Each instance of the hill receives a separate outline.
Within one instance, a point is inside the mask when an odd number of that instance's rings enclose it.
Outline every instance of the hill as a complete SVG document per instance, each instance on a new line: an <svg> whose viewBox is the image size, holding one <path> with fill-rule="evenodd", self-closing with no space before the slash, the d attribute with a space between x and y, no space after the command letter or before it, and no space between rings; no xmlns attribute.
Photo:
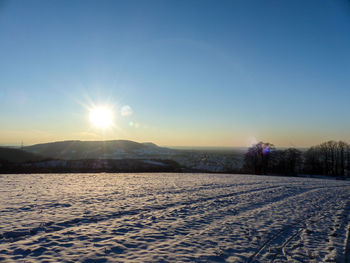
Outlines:
<svg viewBox="0 0 350 263"><path fill-rule="evenodd" d="M19 163L24 162L39 161L44 159L44 157L40 155L24 151L25 150L16 149L14 148L0 147L0 162L6 162Z"/></svg>
<svg viewBox="0 0 350 263"><path fill-rule="evenodd" d="M56 159L74 160L81 159L113 159L136 158L152 157L154 158L172 153L172 150L158 146L152 143L140 143L132 141L124 140L96 141L87 141L72 140L68 141L61 141L49 143L38 144L30 146L24 147L24 150L28 152Z"/></svg>

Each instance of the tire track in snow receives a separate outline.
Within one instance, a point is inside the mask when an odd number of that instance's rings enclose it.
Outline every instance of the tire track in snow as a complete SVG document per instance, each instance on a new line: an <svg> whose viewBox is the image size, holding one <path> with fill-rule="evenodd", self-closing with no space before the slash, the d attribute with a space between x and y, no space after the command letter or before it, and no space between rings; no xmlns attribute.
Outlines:
<svg viewBox="0 0 350 263"><path fill-rule="evenodd" d="M139 209L125 210L112 213L108 213L103 215L92 215L56 223L52 221L48 222L41 223L39 226L28 229L19 229L12 231L8 231L0 234L0 244L4 242L9 242L20 240L25 238L29 236L33 236L42 233L49 233L63 230L67 228L72 227L83 224L97 223L99 222L108 220L112 218L120 218L124 216L131 216L143 213L151 212L169 209L175 207L192 205L209 201L237 196L274 189L283 188L283 186L277 185L267 187L259 188L255 188L249 190L214 196L204 197L198 199L179 202L156 206L146 206ZM321 188L320 187L308 188L307 191ZM284 194L282 199L289 197ZM286 186L289 188L294 188L294 186L292 187ZM332 186L335 187L340 187L338 186ZM256 209L256 206L253 207Z"/></svg>
<svg viewBox="0 0 350 263"><path fill-rule="evenodd" d="M345 242L345 246L344 259L344 263L350 263L350 221L347 227Z"/></svg>
<svg viewBox="0 0 350 263"><path fill-rule="evenodd" d="M173 189L175 190L168 189L164 191L155 192L151 191L148 193L134 194L123 196L123 198L140 198L148 196L161 195L171 195L184 193L189 194L187 193L199 192L205 190L210 190L227 189L237 187L238 185L236 182L235 184L217 185L213 186L209 184L202 185L198 187L194 188L189 188ZM64 203L58 202L49 202L42 204L37 205L35 204L26 205L21 207L15 208L7 207L3 208L0 212L2 213L9 212L14 213L18 212L40 210L49 209L53 207L70 207L71 205ZM102 199L98 200L101 202L110 201L109 197L115 195L115 192L112 193L104 194ZM96 203L96 196L91 198L86 198L82 201L82 205L88 203ZM256 183L247 183L239 185L240 187L245 186L255 186L264 185L264 182L260 182ZM277 186L282 186L289 183L280 184L282 183L277 183L276 182ZM272 185L275 183L271 182L270 184Z"/></svg>
<svg viewBox="0 0 350 263"><path fill-rule="evenodd" d="M144 181L125 183L126 191L122 191L107 199L105 197L114 189L118 191L124 187L112 188L103 188L104 182L91 180L97 186L90 186L87 191L78 191L74 197L78 201L85 198L97 202L91 206L80 202L74 207L81 205L90 208L100 218L90 214L86 216L80 212L77 216L81 219L89 219L85 222L78 222L69 226L62 225L63 230L48 234L44 232L60 223L66 223L75 219L73 214L67 214L75 207L46 210L43 216L60 211L65 213L61 219L53 218L53 224L47 227L43 224L38 233L20 238L22 241L13 238L0 245L3 253L2 258L11 262L17 262L22 259L38 262L48 259L55 261L79 262L106 261L154 262L167 261L207 262L220 261L238 262L246 261L249 255L277 230L314 210L319 210L326 205L325 199L334 200L332 194L338 193L336 189L328 191L329 187L321 187L327 185L334 185L333 182L304 180L291 178L287 180L282 177L274 182L268 178L254 187L240 186L239 183L232 185L232 189L212 191L198 190L191 194L186 190L202 185L208 181L197 181L198 177L182 182L179 175L180 184L179 188L171 188L182 194L171 194L170 198L161 195L162 190L168 190L169 182L163 180L147 183L146 188L133 186ZM30 224L40 224L38 218L31 218L35 213L21 212L15 218L25 217ZM123 212L123 207L137 214L129 216L126 214L119 217L113 217L114 213ZM86 188L81 183L77 182L78 190ZM52 194L53 203L61 199ZM218 179L213 185L221 180L225 185L230 181ZM251 242L255 237L263 237L257 242ZM332 226L329 220L320 223ZM38 245L47 249L38 252ZM120 197L127 198L122 203L118 202ZM239 177L231 180L238 182L243 178ZM282 193L290 197L281 198ZM7 215L2 221L6 225ZM340 248L345 250L343 241ZM290 231L287 237L296 232ZM239 195L225 197L228 194ZM146 198L153 194L155 198ZM339 189L343 194L346 189ZM49 224L51 216L46 219ZM278 187L272 190L267 190L272 187ZM32 229L27 226L23 230ZM138 196L147 197L138 199ZM345 231L340 234L345 236ZM218 249L218 255L214 249Z"/></svg>
<svg viewBox="0 0 350 263"><path fill-rule="evenodd" d="M256 261L259 256L263 256L263 253L272 248L275 247L275 250L271 259L269 259L272 263L278 256L283 255L288 262L288 256L285 250L288 244L298 236L303 230L307 228L306 221L311 218L315 217L316 219L312 220L312 224L316 224L324 218L325 218L330 209L330 208L334 207L335 203L334 200L330 200L328 205L324 208L324 207L319 211L313 211L315 212L306 216L300 217L292 223L285 226L283 228L276 232L269 238L248 258L247 263L254 262L260 262ZM282 246L275 246L281 244L282 242ZM288 234L285 236L283 235Z"/></svg>
<svg viewBox="0 0 350 263"><path fill-rule="evenodd" d="M309 217L307 222L301 224L300 228L282 244L282 252L287 261L291 261L292 256L287 253L286 249L289 243L290 243L305 230L310 228L313 229L321 229L322 232L326 229L331 229L333 233L328 233L326 240L330 240L332 238L338 238L344 236L340 233L345 231L345 238L344 242L345 248L344 250L338 250L336 254L336 258L327 254L322 260L328 262L334 260L337 262L346 262L347 229L350 227L346 221L346 226L344 226L345 221L343 217L347 218L348 211L350 210L350 202L343 202L340 200L348 200L350 196L348 194L347 196L343 194L339 200L339 196L324 209L320 210L316 215ZM323 220L327 220L333 222L333 226L329 228L329 226L322 229L322 225L324 228L324 222L320 223ZM315 233L313 230L305 231L309 235L309 239L320 239L320 236L318 236L311 238ZM331 251L335 250L333 242L327 246L327 251ZM329 214L333 215L330 219ZM313 254L311 257L315 257ZM278 255L276 255L275 260ZM330 256L330 258L326 257Z"/></svg>
<svg viewBox="0 0 350 263"><path fill-rule="evenodd" d="M289 195L287 195L284 193L279 196L275 197L275 201L271 202L272 200L268 199L258 204L253 204L249 207L243 207L240 209L235 210L235 214L225 214L219 209L212 209L209 213L201 214L201 217L198 218L198 212L193 211L193 218L186 216L186 223L182 225L178 226L177 221L182 220L178 218L173 223L175 226L171 232L166 239L168 244L175 244L181 239L192 231L194 230L193 226L201 225L201 228L196 227L197 234L195 235L191 234L191 240L196 239L197 236L201 236L202 232L201 230L212 223L217 220L217 216L214 215L220 215L221 219L220 221L225 221L227 217L240 217L242 213L246 213L261 209L268 210L270 206L274 206L277 202L279 206L286 202L290 202L290 199L300 198L304 195L308 195L311 191L312 192L323 190L324 187L317 187L310 189L304 189L307 190L297 194L294 192ZM156 250L157 244L152 245L148 243L149 249ZM168 233L171 229L171 225L166 229ZM178 228L186 230L184 231L177 231ZM226 207L223 207L224 211L228 209L227 205ZM132 233L128 238L133 239ZM162 242L158 245L162 246ZM222 218L223 213L224 214L224 218ZM279 197L283 196L283 198Z"/></svg>
<svg viewBox="0 0 350 263"><path fill-rule="evenodd" d="M348 221L346 227L345 232L346 232L345 236L344 245L344 255L343 262L346 263L350 263L350 221ZM350 202L348 202L346 207L345 210L346 211L349 213L350 211ZM343 214L348 218L349 218L349 215L347 214Z"/></svg>
<svg viewBox="0 0 350 263"><path fill-rule="evenodd" d="M163 210L178 206L187 205L204 202L221 198L225 198L254 192L258 192L273 189L280 188L282 187L277 185L263 188L253 189L245 191L230 193L217 196L213 196L201 198L195 200L191 200L179 202L156 206L146 206L142 208L138 209L134 209L126 211L120 211L103 215L95 215L83 217L56 223L51 221L51 222L40 223L40 226L28 229L20 229L13 231L9 231L0 233L0 244L7 241L19 240L27 237L28 236L33 236L41 232L49 233L62 230L71 227L82 224L96 223L102 221L108 220L112 218L135 215L146 212Z"/></svg>

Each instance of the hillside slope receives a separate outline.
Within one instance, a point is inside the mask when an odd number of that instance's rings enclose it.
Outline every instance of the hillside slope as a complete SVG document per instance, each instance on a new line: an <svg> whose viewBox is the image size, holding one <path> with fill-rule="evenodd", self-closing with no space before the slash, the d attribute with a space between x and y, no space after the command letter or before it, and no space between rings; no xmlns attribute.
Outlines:
<svg viewBox="0 0 350 263"><path fill-rule="evenodd" d="M0 162L11 162L16 163L34 161L39 161L43 159L44 159L44 157L40 155L24 151L19 149L3 147L0 147Z"/></svg>
<svg viewBox="0 0 350 263"><path fill-rule="evenodd" d="M168 154L173 151L172 150L160 147L152 143L140 143L132 141L124 140L96 141L86 141L73 140L69 141L63 141L48 143L38 144L30 146L24 147L24 150L28 152L38 154L52 158L59 159L88 159L105 158L112 159L133 158L137 158L147 156L154 156Z"/></svg>

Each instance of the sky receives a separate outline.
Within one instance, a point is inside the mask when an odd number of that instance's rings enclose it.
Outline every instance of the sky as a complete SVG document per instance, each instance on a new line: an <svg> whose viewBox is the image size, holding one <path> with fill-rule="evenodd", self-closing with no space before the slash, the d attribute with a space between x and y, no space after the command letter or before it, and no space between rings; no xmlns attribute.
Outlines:
<svg viewBox="0 0 350 263"><path fill-rule="evenodd" d="M28 145L44 142L66 140L101 140L124 139L142 142L152 142L164 146L247 146L261 140L280 146L308 147L330 139L350 141L350 1L332 0L299 0L267 1L253 0L207 1L203 0L115 1L90 1L64 0L40 1L0 0L0 145ZM97 107L107 107L113 116L112 125L107 128L96 127L88 114Z"/></svg>

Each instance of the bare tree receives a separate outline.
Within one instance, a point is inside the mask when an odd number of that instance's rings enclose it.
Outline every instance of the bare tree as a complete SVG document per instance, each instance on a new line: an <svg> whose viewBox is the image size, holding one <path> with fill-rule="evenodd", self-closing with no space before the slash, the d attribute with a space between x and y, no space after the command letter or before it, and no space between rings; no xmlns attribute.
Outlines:
<svg viewBox="0 0 350 263"><path fill-rule="evenodd" d="M245 156L244 162L244 166L246 170L252 173L257 174L266 174L268 173L269 163L271 152L273 149L274 151L274 145L270 143L260 142L259 142L248 149L248 151Z"/></svg>
<svg viewBox="0 0 350 263"><path fill-rule="evenodd" d="M304 168L306 172L317 173L321 173L325 175L340 176L349 175L350 155L349 147L350 148L348 143L341 141L338 142L334 141L328 141L318 145L310 148L305 154L305 166ZM319 168L320 168L321 166L321 172Z"/></svg>

